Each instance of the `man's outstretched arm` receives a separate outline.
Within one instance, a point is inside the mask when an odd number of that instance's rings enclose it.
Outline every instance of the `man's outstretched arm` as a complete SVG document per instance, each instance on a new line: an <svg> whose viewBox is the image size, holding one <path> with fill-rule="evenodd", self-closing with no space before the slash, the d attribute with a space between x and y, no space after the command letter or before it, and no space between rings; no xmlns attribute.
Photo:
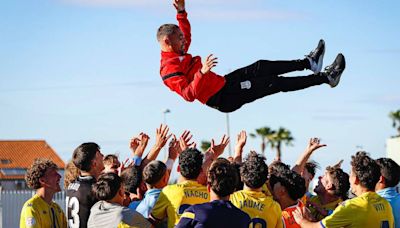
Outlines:
<svg viewBox="0 0 400 228"><path fill-rule="evenodd" d="M185 0L173 0L173 4L177 11L177 18L179 26L179 27L183 33L185 38L185 52L187 52L191 43L191 27L189 22L187 18L187 14L185 8Z"/></svg>

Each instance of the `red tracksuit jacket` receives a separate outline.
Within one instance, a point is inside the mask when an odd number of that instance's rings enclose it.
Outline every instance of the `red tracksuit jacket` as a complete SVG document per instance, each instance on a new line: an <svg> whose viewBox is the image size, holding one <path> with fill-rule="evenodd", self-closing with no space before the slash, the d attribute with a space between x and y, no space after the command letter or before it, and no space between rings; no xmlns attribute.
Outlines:
<svg viewBox="0 0 400 228"><path fill-rule="evenodd" d="M187 12L182 13L178 13L177 18L179 26L183 33L186 41L185 50L186 54L180 55L174 52L161 52L161 61L160 74L165 85L169 87L171 90L176 92L186 100L191 102L197 99L203 104L207 102L209 98L219 91L224 86L225 82L224 77L218 75L211 71L203 75L200 71L202 67L201 58L198 56L193 57L187 53L191 42L191 31L190 24L187 18Z"/></svg>

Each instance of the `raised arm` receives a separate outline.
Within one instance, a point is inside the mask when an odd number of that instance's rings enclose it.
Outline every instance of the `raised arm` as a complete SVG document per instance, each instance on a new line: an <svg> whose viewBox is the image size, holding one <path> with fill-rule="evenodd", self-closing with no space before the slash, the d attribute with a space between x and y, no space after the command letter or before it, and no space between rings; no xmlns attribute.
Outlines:
<svg viewBox="0 0 400 228"><path fill-rule="evenodd" d="M214 139L211 140L211 146L209 150L205 152L205 159L202 166L202 171L197 179L198 183L205 185L207 184L207 175L208 169L213 161L219 157L221 155L222 155L226 147L229 143L230 139L225 135L223 135L220 144L215 144Z"/></svg>
<svg viewBox="0 0 400 228"><path fill-rule="evenodd" d="M168 134L169 132L169 128L167 125L163 125L161 124L159 128L156 129L156 141L150 151L143 160L142 165L143 167L151 161L156 159L159 154L159 153L164 146L172 135L173 134Z"/></svg>
<svg viewBox="0 0 400 228"><path fill-rule="evenodd" d="M247 140L247 136L246 131L242 130L238 135L237 137L237 141L235 147L235 149L234 162L239 163L239 164L243 162L242 161L243 148L245 145Z"/></svg>
<svg viewBox="0 0 400 228"><path fill-rule="evenodd" d="M185 52L187 52L191 43L191 27L189 22L187 18L187 14L185 8L185 0L173 0L173 4L175 8L177 11L177 19L179 27L183 33L185 40Z"/></svg>
<svg viewBox="0 0 400 228"><path fill-rule="evenodd" d="M320 139L318 138L311 138L305 150L300 156L296 162L295 166L291 169L301 175L302 171L303 172L305 165L310 157L314 151L322 147L324 147L327 145L325 144L320 144Z"/></svg>

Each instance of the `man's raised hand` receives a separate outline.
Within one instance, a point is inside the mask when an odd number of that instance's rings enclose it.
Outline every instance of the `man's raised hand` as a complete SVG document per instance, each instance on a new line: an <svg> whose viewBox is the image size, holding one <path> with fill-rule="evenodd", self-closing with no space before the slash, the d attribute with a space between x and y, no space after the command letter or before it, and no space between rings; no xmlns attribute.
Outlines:
<svg viewBox="0 0 400 228"><path fill-rule="evenodd" d="M221 143L217 145L216 146L213 138L211 141L210 153L211 151L213 154L214 159L218 158L224 151L224 150L229 143L230 139L225 135L224 135L221 140Z"/></svg>
<svg viewBox="0 0 400 228"><path fill-rule="evenodd" d="M173 0L173 4L177 11L180 12L185 11L185 0Z"/></svg>
<svg viewBox="0 0 400 228"><path fill-rule="evenodd" d="M203 65L201 69L201 73L204 74L208 73L210 70L216 66L218 62L217 61L218 58L216 56L215 58L213 54L209 54L211 55L208 55L206 59L203 63Z"/></svg>

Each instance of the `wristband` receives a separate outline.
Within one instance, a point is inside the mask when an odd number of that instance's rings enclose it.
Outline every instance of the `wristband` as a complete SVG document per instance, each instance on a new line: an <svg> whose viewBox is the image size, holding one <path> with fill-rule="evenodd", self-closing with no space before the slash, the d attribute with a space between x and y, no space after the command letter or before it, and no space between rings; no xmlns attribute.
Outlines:
<svg viewBox="0 0 400 228"><path fill-rule="evenodd" d="M174 162L174 160L170 158L166 161L165 165L166 164L168 170L172 170Z"/></svg>
<svg viewBox="0 0 400 228"><path fill-rule="evenodd" d="M135 166L140 166L142 161L142 158L136 155L134 155L132 159Z"/></svg>

